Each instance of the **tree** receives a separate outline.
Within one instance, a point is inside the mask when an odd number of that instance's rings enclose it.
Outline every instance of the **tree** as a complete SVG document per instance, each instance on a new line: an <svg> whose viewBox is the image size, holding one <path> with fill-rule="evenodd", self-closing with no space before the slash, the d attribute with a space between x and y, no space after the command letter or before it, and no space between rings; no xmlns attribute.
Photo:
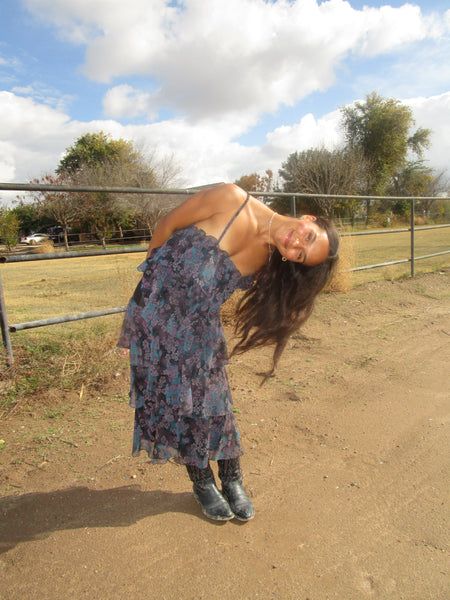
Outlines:
<svg viewBox="0 0 450 600"><path fill-rule="evenodd" d="M361 193L361 188L365 186L366 172L366 164L360 152L356 150L340 149L332 150L311 148L305 151L292 153L282 165L279 174L284 181L283 192L295 192L313 194L346 195ZM302 208L314 212L318 211L330 218L334 216L336 210L343 211L353 215L360 202L356 200L339 200L328 198L315 197L302 200Z"/></svg>
<svg viewBox="0 0 450 600"><path fill-rule="evenodd" d="M98 133L87 133L78 138L73 145L66 149L66 152L56 169L56 173L61 175L72 176L76 174L80 169L115 161L126 154L133 155L133 151L132 144L122 139L116 140L110 139L110 136L105 134L102 131Z"/></svg>
<svg viewBox="0 0 450 600"><path fill-rule="evenodd" d="M414 122L411 108L402 104L399 100L381 97L374 92L366 96L366 102L357 102L353 106L341 108L342 118L341 124L343 128L348 148L352 150L359 149L370 166L370 176L366 193L376 195L383 195L390 184L394 175L407 161L408 150L420 157L424 149L429 146L430 129L420 128L411 133Z"/></svg>
<svg viewBox="0 0 450 600"><path fill-rule="evenodd" d="M80 207L83 220L87 221L100 239L104 249L106 249L106 240L112 236L117 224L131 221L124 216L127 211L123 201L123 197L119 197L119 195L106 192L84 192L79 194ZM124 183L118 183L118 166L113 162L108 162L97 165L86 165L79 168L77 172L72 175L72 182L79 185L87 185L104 187L106 186L121 187Z"/></svg>
<svg viewBox="0 0 450 600"><path fill-rule="evenodd" d="M133 187L145 188L166 189L175 184L179 177L181 170L170 154L158 160L151 152L148 158L143 159L143 163L140 168L135 171L133 177ZM151 237L154 229L160 218L182 201L179 195L163 194L142 194L136 193L128 196L128 205L138 221L142 222L149 231Z"/></svg>
<svg viewBox="0 0 450 600"><path fill-rule="evenodd" d="M437 173L433 168L425 165L423 160L409 161L400 169L394 174L390 188L388 190L389 194L396 196L427 197L437 196L446 189L446 181L444 176L444 172ZM437 198L426 199L422 200L418 203L418 207L424 216L429 216L433 204ZM409 205L403 201L399 201L394 203L392 210L397 214L409 214L408 209Z"/></svg>
<svg viewBox="0 0 450 600"><path fill-rule="evenodd" d="M23 197L18 197L18 201L16 206L12 210L17 217L19 222L19 229L21 233L26 234L43 231L52 224L42 213L37 202L35 201L30 202L25 200Z"/></svg>
<svg viewBox="0 0 450 600"><path fill-rule="evenodd" d="M434 177L430 183L427 191L424 195L429 197L428 199L424 199L419 201L420 210L422 210L424 215L428 217L431 215L433 207L433 213L435 208L434 206L437 202L439 196L448 196L448 192L450 188L450 183L446 171L442 171L438 172L434 171ZM433 196L437 198L429 199Z"/></svg>
<svg viewBox="0 0 450 600"><path fill-rule="evenodd" d="M234 183L246 191L251 192L251 191L258 192L269 192L273 190L273 173L271 170L267 169L264 176L257 174L256 172L249 175L243 175L237 180Z"/></svg>
<svg viewBox="0 0 450 600"><path fill-rule="evenodd" d="M19 242L18 233L20 224L17 216L12 209L8 209L5 207L0 207L0 240L6 245L8 252Z"/></svg>
<svg viewBox="0 0 450 600"><path fill-rule="evenodd" d="M62 158L56 171L62 176L69 177L71 182L76 184L106 187L153 187L156 180L154 171L141 154L134 147L132 143L122 139L113 140L102 132L81 136L67 151L66 155ZM122 237L122 228L131 225L134 220L134 210L128 194L113 194L105 192L88 192L79 194L76 202L82 209L83 217L89 222L101 240L104 248L106 248L106 240L112 236L114 230L118 230Z"/></svg>
<svg viewBox="0 0 450 600"><path fill-rule="evenodd" d="M76 195L69 192L59 192L37 191L33 193L36 204L42 213L51 219L53 225L57 224L61 227L62 231L65 249L69 251L68 234L71 226L80 219L80 206L79 199ZM54 185L67 183L67 177L63 175L56 175L47 174L38 179L34 179L29 183L42 184L49 184Z"/></svg>

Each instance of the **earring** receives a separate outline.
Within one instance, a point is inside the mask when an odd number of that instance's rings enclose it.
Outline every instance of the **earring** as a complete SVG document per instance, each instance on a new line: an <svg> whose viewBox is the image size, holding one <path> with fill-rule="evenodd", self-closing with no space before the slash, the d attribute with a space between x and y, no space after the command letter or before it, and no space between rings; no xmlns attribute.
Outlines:
<svg viewBox="0 0 450 600"><path fill-rule="evenodd" d="M283 262L286 262L287 260L287 258L283 256L282 259Z"/></svg>

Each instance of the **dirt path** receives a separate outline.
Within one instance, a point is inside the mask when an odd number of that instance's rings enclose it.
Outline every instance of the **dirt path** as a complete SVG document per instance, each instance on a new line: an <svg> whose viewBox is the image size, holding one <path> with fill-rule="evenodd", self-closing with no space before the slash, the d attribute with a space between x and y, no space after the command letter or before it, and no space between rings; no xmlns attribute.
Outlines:
<svg viewBox="0 0 450 600"><path fill-rule="evenodd" d="M309 599L449 600L450 596L448 532L449 510L449 409L448 372L450 341L448 274L438 273L406 281L369 284L342 295L324 297L305 331L306 338L292 339L275 377L260 389L257 374L269 365L268 351L250 353L231 363L230 376L244 447L245 482L258 514L250 523L215 524L203 518L183 468L174 465L156 466L129 456L131 411L126 404L127 383L125 373L112 375L111 389L79 399L78 391L68 392L64 398L47 398L45 406L10 416L1 426L0 438L6 441L0 454L0 600L45 599L154 600Z"/></svg>

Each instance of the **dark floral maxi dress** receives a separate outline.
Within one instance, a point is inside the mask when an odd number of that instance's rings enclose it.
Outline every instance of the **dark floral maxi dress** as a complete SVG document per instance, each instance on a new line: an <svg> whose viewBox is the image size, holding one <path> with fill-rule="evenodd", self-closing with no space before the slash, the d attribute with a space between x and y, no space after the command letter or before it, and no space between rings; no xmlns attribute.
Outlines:
<svg viewBox="0 0 450 600"><path fill-rule="evenodd" d="M154 249L148 259L137 268L144 274L127 308L118 346L130 349L131 384L130 393L130 405L135 408L133 455L138 457L140 450L146 450L152 462L163 463L170 459L203 468L212 460L235 458L242 454L239 434L232 410L232 401L225 366L229 362L225 337L220 318L220 307L236 289L247 289L252 283L252 277L242 277L227 252L221 249L218 240L193 225L173 234L162 247Z"/></svg>

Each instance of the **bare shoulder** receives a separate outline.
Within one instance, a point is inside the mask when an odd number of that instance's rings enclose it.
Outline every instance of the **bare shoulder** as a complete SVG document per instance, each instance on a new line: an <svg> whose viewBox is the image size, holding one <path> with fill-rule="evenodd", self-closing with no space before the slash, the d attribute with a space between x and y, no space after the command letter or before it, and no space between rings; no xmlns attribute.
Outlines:
<svg viewBox="0 0 450 600"><path fill-rule="evenodd" d="M240 206L245 201L247 194L244 190L235 184L229 183L225 183L205 191L203 198L203 201L211 203L217 209L224 212L236 206Z"/></svg>
<svg viewBox="0 0 450 600"><path fill-rule="evenodd" d="M196 193L163 217L156 228L149 248L149 252L156 247L162 246L174 232L186 228L191 225L198 226L211 235L219 237L230 217L246 199L246 192L234 184L222 184L213 188L206 189Z"/></svg>
<svg viewBox="0 0 450 600"><path fill-rule="evenodd" d="M177 230L182 229L192 224L197 224L206 222L212 219L220 218L238 208L246 198L246 192L234 184L222 184L213 188L209 188L196 193L190 197L162 218L159 225L166 228L168 234L170 234Z"/></svg>

